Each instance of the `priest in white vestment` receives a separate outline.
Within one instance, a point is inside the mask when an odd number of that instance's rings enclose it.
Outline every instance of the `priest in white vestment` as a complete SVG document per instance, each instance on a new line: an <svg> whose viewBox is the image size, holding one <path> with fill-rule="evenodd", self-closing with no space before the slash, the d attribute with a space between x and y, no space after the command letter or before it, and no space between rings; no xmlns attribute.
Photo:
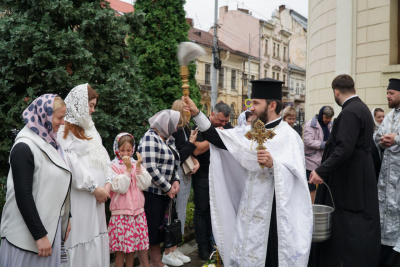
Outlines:
<svg viewBox="0 0 400 267"><path fill-rule="evenodd" d="M199 111L191 99L183 98L189 106L194 120L205 139L211 143L210 150L211 154L209 179L210 187L210 199L213 233L218 248L225 266L254 267L266 266L273 267L291 266L296 267L307 266L310 250L313 226L313 218L310 197L307 185L303 143L299 136L279 115L282 108L282 82L266 78L260 80L252 81L253 85L251 112L264 122L267 129L272 129L276 134L274 138L264 142L265 150L256 151L257 143L247 139L244 135L253 128L249 125L227 130L215 129L203 113ZM266 166L263 170L259 164Z"/></svg>

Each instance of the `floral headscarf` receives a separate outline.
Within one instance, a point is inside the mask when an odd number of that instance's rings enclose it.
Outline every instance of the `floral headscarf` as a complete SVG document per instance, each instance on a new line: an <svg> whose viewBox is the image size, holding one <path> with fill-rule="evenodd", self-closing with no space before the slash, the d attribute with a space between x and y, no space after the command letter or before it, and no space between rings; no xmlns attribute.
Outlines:
<svg viewBox="0 0 400 267"><path fill-rule="evenodd" d="M52 123L53 113L54 112L53 108L54 100L57 95L53 94L44 94L33 101L23 112L22 116L27 127L34 132L51 145L56 149L58 149L59 145L57 141L57 133L53 131Z"/></svg>
<svg viewBox="0 0 400 267"><path fill-rule="evenodd" d="M114 153L116 157L112 160L112 164L115 164L124 165L123 160L122 162L122 157L120 154L119 150L119 146L118 144L120 139L124 136L130 136L133 140L134 144L132 149L132 153L130 156L130 158L133 165L136 161L137 160L134 160L132 156L135 150L135 142L134 138L131 134L124 132L123 132L119 134L115 138L113 146Z"/></svg>

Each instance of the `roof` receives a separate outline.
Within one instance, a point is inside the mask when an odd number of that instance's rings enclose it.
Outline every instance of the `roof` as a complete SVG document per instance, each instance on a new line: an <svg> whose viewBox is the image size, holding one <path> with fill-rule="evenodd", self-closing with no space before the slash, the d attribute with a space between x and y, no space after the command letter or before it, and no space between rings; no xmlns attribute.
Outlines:
<svg viewBox="0 0 400 267"><path fill-rule="evenodd" d="M208 32L192 27L191 27L188 32L188 37L190 41L196 43L204 45L209 47L213 47L213 41L214 35ZM218 40L218 47L222 50L231 52L235 54L240 55L247 57L249 55L247 54L233 49L220 40Z"/></svg>
<svg viewBox="0 0 400 267"><path fill-rule="evenodd" d="M191 27L188 32L188 37L190 41L201 44L211 47L213 46L213 40L214 36L210 33L193 27ZM219 40L218 41L218 45L221 50L230 51L230 52L234 52L235 51L223 42Z"/></svg>
<svg viewBox="0 0 400 267"><path fill-rule="evenodd" d="M115 10L116 13L120 15L124 15L125 13L129 13L134 11L134 9L133 5L119 0L107 0L105 1L109 2L111 8Z"/></svg>
<svg viewBox="0 0 400 267"><path fill-rule="evenodd" d="M306 73L306 70L299 67L293 64L290 64L289 62L289 68L295 70Z"/></svg>
<svg viewBox="0 0 400 267"><path fill-rule="evenodd" d="M290 14L293 18L295 20L307 31L307 26L308 22L307 18L306 18L299 13L293 10L291 10Z"/></svg>

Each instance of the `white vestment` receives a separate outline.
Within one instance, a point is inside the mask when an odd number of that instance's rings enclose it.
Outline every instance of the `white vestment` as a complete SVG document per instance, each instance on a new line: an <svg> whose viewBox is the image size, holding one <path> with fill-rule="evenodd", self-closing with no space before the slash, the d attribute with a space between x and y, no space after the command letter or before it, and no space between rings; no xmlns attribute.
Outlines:
<svg viewBox="0 0 400 267"><path fill-rule="evenodd" d="M278 237L278 259L280 267L291 266L299 267L307 266L311 244L313 225L313 218L311 202L306 177L303 143L298 135L286 122L282 121L274 130L276 136L264 143L273 158L273 168L261 168L257 162L256 141L252 147L252 142L243 136L250 130L250 126L238 127L227 130L216 130L226 147L227 151L218 148L210 144L210 171L209 175L210 191L210 201L213 233L219 251L226 266L236 266L245 267L265 265L273 199L275 188ZM209 121L198 115L194 119L200 130L205 131L211 126Z"/></svg>

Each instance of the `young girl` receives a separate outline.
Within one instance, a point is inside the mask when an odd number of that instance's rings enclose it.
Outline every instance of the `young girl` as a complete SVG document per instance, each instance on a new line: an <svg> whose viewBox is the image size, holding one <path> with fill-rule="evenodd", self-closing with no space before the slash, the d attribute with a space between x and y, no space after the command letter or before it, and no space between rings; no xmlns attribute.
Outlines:
<svg viewBox="0 0 400 267"><path fill-rule="evenodd" d="M135 147L133 136L128 133L120 133L116 138L114 142L114 151L116 158L111 162L113 171L118 175L112 183L110 210L112 214L109 224L108 229L110 241L110 251L116 253L116 267L124 267L124 254L126 254L126 266L133 267L134 261L134 252L137 251L140 262L140 267L149 266L148 255L149 241L146 216L144 212L144 194L139 190L145 190L150 186L152 177L141 165L142 159L141 155L137 152L138 161L135 161L132 157Z"/></svg>

